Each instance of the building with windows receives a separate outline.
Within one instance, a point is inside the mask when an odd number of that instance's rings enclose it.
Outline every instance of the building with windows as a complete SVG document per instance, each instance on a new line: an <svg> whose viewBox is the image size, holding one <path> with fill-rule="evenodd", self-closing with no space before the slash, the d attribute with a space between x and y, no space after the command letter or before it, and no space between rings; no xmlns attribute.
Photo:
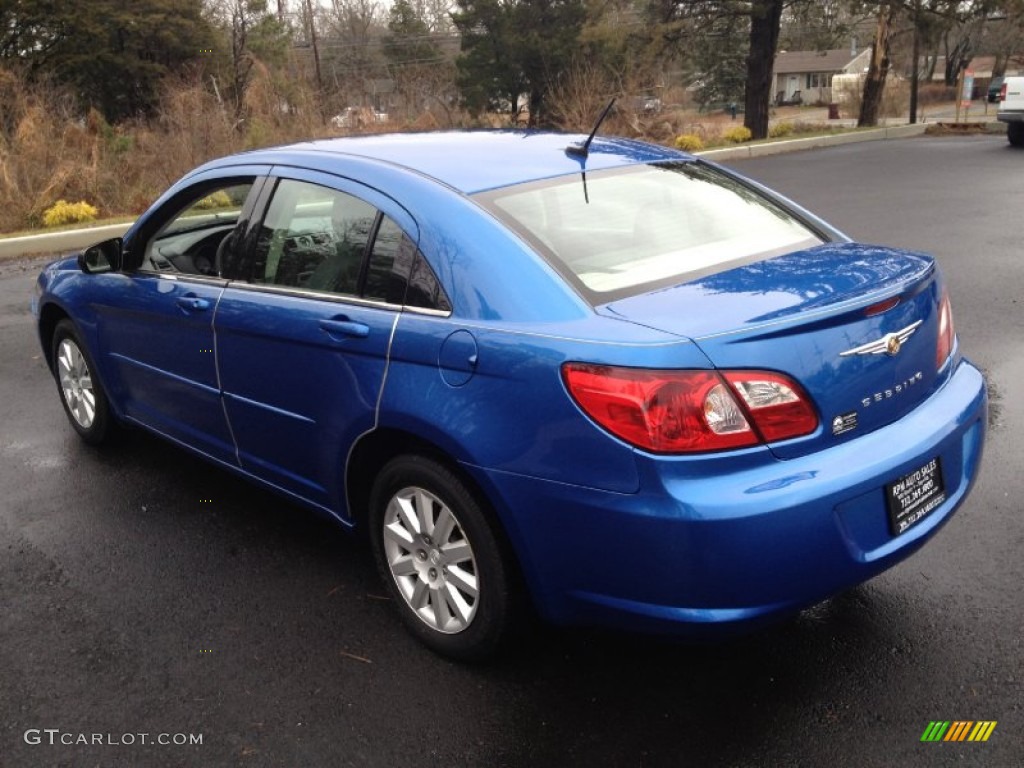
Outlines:
<svg viewBox="0 0 1024 768"><path fill-rule="evenodd" d="M859 74L867 70L870 58L870 48L863 49L859 52L847 48L822 51L781 51L776 55L773 76L773 102L778 105L789 104L823 104L832 102L832 77L838 74Z"/></svg>

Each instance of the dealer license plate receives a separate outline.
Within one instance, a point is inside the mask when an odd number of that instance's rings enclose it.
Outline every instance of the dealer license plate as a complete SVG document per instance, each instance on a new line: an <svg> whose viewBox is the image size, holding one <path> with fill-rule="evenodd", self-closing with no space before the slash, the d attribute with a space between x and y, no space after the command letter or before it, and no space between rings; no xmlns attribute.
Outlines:
<svg viewBox="0 0 1024 768"><path fill-rule="evenodd" d="M887 501L891 533L899 535L922 520L943 503L946 498L940 462L936 457L918 469L886 486Z"/></svg>

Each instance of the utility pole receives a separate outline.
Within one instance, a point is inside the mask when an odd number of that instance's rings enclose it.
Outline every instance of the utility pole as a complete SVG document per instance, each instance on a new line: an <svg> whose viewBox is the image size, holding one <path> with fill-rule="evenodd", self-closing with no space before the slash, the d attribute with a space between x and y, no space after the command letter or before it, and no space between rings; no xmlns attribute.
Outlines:
<svg viewBox="0 0 1024 768"><path fill-rule="evenodd" d="M305 0L305 8L311 45L313 54L318 97L322 95L323 87L321 67L316 30L315 18L315 14L312 0Z"/></svg>

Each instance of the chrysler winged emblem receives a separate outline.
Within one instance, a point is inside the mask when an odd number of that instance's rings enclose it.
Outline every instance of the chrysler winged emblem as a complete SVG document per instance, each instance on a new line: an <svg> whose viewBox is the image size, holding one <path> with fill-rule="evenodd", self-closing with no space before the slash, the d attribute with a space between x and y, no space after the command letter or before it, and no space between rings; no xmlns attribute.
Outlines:
<svg viewBox="0 0 1024 768"><path fill-rule="evenodd" d="M902 329L888 334L879 339L840 353L840 356L888 354L893 357L899 353L903 345L916 331L918 327L922 324L923 320L919 320Z"/></svg>

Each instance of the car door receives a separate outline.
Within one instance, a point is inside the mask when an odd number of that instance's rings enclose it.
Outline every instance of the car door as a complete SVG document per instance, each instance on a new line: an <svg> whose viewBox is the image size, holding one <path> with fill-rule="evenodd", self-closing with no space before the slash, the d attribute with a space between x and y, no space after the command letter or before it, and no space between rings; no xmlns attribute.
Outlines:
<svg viewBox="0 0 1024 768"><path fill-rule="evenodd" d="M130 263L120 279L115 302L97 308L98 322L115 383L123 397L125 414L134 421L217 460L237 464L236 453L221 402L212 319L227 282L216 274L216 255L219 244L237 225L242 227L251 207L256 176L233 173L228 176L207 175L171 198L148 219L130 246Z"/></svg>
<svg viewBox="0 0 1024 768"><path fill-rule="evenodd" d="M403 256L396 242L414 242L416 228L410 216L390 198L359 184L315 171L280 170L263 221L228 254L225 273L232 278L221 299L215 321L223 398L243 468L277 487L336 513L344 510L343 473L348 450L358 436L375 427L377 405L387 370L389 345L402 307L404 279L388 280L392 271L407 273L412 258Z"/></svg>

